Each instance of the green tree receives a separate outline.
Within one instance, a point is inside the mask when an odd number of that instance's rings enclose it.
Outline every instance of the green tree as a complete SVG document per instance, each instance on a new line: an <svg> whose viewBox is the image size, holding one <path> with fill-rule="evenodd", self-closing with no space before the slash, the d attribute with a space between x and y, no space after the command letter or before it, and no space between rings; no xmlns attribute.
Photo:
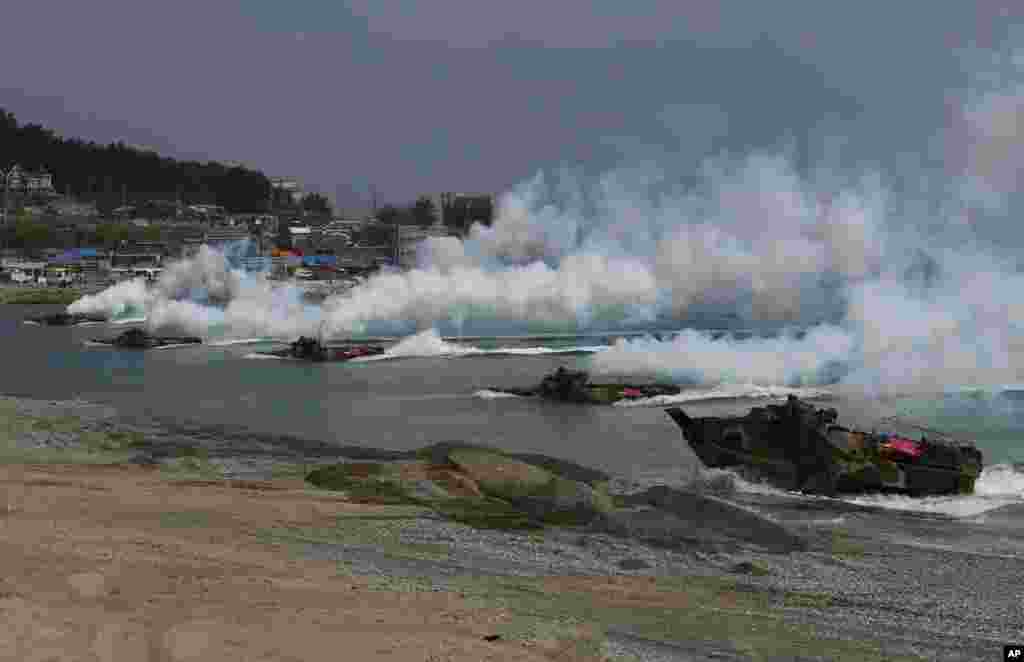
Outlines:
<svg viewBox="0 0 1024 662"><path fill-rule="evenodd" d="M437 219L437 211L433 200L428 196L420 196L411 208L411 214L416 224L423 227L427 227L433 224Z"/></svg>
<svg viewBox="0 0 1024 662"><path fill-rule="evenodd" d="M15 224L15 239L23 248L33 250L45 247L53 241L54 237L54 233L48 225L36 221L23 214L19 214Z"/></svg>
<svg viewBox="0 0 1024 662"><path fill-rule="evenodd" d="M115 223L103 223L98 226L96 232L96 238L98 243L105 247L115 247L126 235L126 229L122 225Z"/></svg>
<svg viewBox="0 0 1024 662"><path fill-rule="evenodd" d="M398 223L402 213L398 208L392 205L385 205L376 212L376 219L383 224L393 225Z"/></svg>
<svg viewBox="0 0 1024 662"><path fill-rule="evenodd" d="M145 240L152 241L160 241L162 237L162 230L160 226L153 224L145 227L142 234Z"/></svg>
<svg viewBox="0 0 1024 662"><path fill-rule="evenodd" d="M372 223L366 225L359 230L354 238L355 242L367 246L386 246L392 244L394 237L394 225L387 225L380 223Z"/></svg>

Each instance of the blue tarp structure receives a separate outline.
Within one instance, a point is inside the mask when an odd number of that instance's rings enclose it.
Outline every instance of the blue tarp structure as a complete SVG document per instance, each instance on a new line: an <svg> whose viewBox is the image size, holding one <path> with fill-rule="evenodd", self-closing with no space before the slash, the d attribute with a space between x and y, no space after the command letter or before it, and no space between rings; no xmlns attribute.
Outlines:
<svg viewBox="0 0 1024 662"><path fill-rule="evenodd" d="M312 256L304 256L301 263L305 266L335 266L337 262L337 257L332 255L316 255Z"/></svg>
<svg viewBox="0 0 1024 662"><path fill-rule="evenodd" d="M59 263L66 263L75 262L84 259L96 258L98 255L97 249L91 248L78 248L66 250L61 254L50 259L50 262Z"/></svg>

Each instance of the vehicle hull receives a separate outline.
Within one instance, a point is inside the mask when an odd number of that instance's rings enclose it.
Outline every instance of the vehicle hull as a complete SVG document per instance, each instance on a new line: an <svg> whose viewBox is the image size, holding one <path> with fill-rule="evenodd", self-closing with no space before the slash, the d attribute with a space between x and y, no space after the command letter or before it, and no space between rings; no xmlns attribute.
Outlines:
<svg viewBox="0 0 1024 662"><path fill-rule="evenodd" d="M826 422L814 426L807 417L768 417L758 416L689 418L680 408L665 410L680 427L684 438L703 464L711 468L733 468L744 478L768 483L782 489L829 495L880 492L894 492L916 496L964 494L973 492L975 482L982 469L981 453L971 445L960 442L952 443L922 442L927 451L917 456L891 451L883 437L854 431ZM834 443L836 439L860 439L853 446Z"/></svg>
<svg viewBox="0 0 1024 662"><path fill-rule="evenodd" d="M358 358L381 354L385 351L383 347L377 346L353 346L351 347L336 347L318 348L309 352L299 352L292 348L262 352L256 352L259 354L281 358L313 362L343 362Z"/></svg>

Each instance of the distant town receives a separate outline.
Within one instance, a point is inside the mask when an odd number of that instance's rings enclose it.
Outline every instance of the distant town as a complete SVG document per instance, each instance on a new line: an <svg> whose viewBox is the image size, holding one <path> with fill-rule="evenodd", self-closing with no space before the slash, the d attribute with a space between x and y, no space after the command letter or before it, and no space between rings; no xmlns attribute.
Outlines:
<svg viewBox="0 0 1024 662"><path fill-rule="evenodd" d="M297 178L267 177L234 164L180 162L119 144L103 146L60 138L36 125L18 126L11 115L0 110L1 145L13 145L15 154L0 154L0 220L0 281L43 285L108 284L140 276L155 279L167 262L194 254L204 245L221 249L230 245L230 259L241 269L268 272L272 277L316 281L331 281L369 273L384 267L410 268L416 265L416 246L428 237L464 236L474 223L491 224L494 215L495 197L488 193L426 193L407 205L386 204L361 213L334 212L325 196L306 192ZM153 194L134 190L131 185L173 190L172 194Z"/></svg>

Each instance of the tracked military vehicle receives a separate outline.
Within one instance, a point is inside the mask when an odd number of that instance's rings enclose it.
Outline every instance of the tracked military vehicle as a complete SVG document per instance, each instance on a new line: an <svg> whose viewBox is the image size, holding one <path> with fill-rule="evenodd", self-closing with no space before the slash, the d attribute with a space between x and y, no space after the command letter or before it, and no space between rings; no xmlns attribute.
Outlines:
<svg viewBox="0 0 1024 662"><path fill-rule="evenodd" d="M27 317L24 321L30 324L53 326L73 326L88 323L103 323L109 320L105 315L77 313L58 312L52 314Z"/></svg>
<svg viewBox="0 0 1024 662"><path fill-rule="evenodd" d="M294 341L286 349L258 352L265 355L316 362L345 361L355 358L380 354L385 351L382 346L361 344L332 347L325 346L319 339L303 336Z"/></svg>
<svg viewBox="0 0 1024 662"><path fill-rule="evenodd" d="M202 338L190 336L179 337L153 335L140 328L132 328L113 338L105 339L95 339L91 341L92 344L103 345L126 349L152 349L156 348L189 345L202 343Z"/></svg>
<svg viewBox="0 0 1024 662"><path fill-rule="evenodd" d="M973 443L935 436L916 440L893 434L863 432L837 425L838 414L834 408L820 409L791 395L786 404L752 408L746 416L690 418L677 406L665 411L681 427L683 436L703 463L712 468L734 468L746 478L763 481L783 489L823 495L875 492L894 492L917 496L973 493L975 482L983 467L983 456Z"/></svg>
<svg viewBox="0 0 1024 662"><path fill-rule="evenodd" d="M530 389L490 389L497 392L527 397L537 397L557 401L590 404L610 404L623 400L633 400L664 395L677 395L681 390L678 386L667 384L634 384L598 383L589 382L589 374L584 371L571 371L561 366L555 372L544 377L537 387Z"/></svg>

